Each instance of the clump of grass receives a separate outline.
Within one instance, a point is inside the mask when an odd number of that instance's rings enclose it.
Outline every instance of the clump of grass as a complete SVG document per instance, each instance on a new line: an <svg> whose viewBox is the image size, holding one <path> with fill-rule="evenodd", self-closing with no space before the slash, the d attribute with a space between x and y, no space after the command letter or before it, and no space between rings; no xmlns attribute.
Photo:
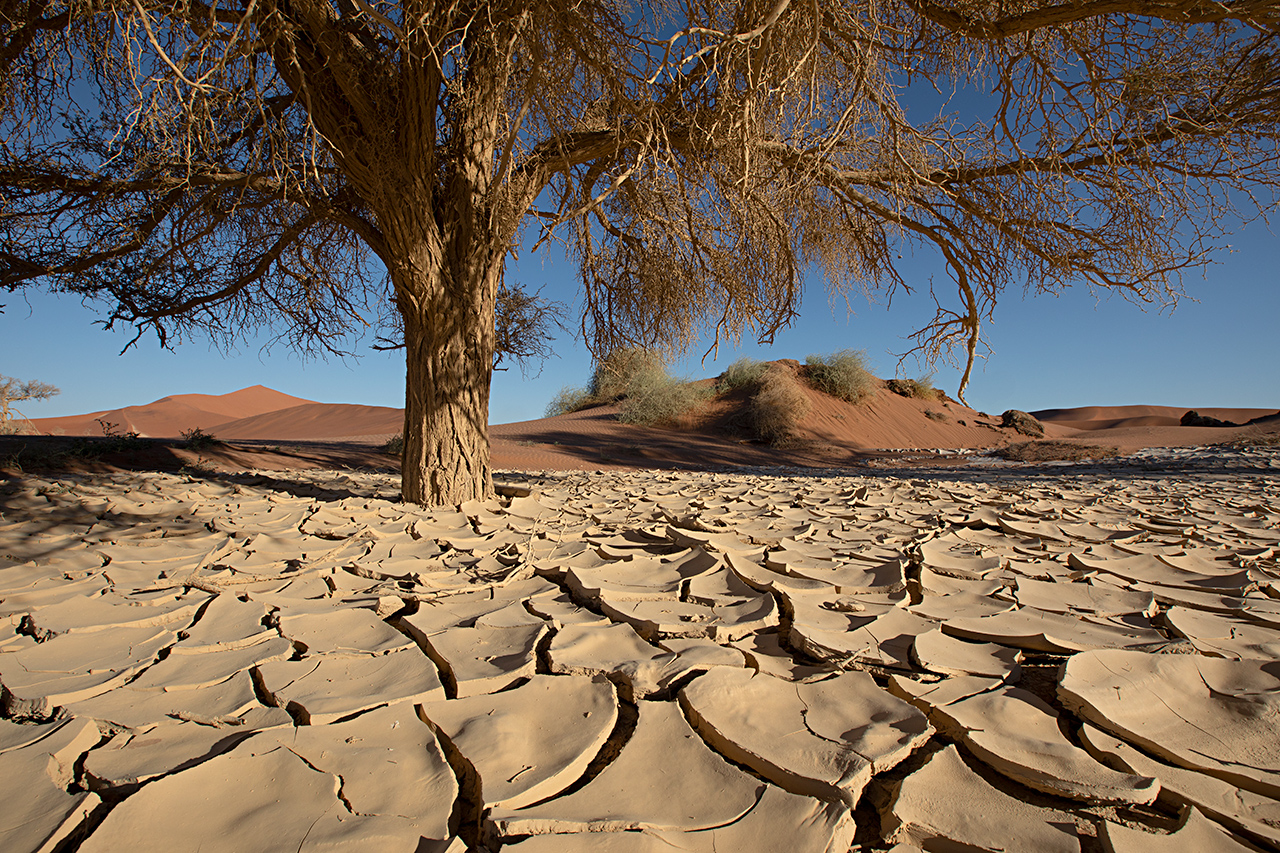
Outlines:
<svg viewBox="0 0 1280 853"><path fill-rule="evenodd" d="M844 350L830 355L809 355L806 360L808 382L815 388L839 399L855 403L873 395L876 380L867 369L865 351Z"/></svg>
<svg viewBox="0 0 1280 853"><path fill-rule="evenodd" d="M205 432L199 426L191 429L181 431L181 437L184 439L185 447L189 449L202 449L207 447L218 446L224 443L213 435Z"/></svg>
<svg viewBox="0 0 1280 853"><path fill-rule="evenodd" d="M381 450L389 455L398 456L402 454L403 450L403 433L398 433L391 437L381 446Z"/></svg>
<svg viewBox="0 0 1280 853"><path fill-rule="evenodd" d="M944 398L939 390L934 387L932 382L933 374L928 374L914 379L890 379L886 384L889 390L901 396L928 401L940 400Z"/></svg>
<svg viewBox="0 0 1280 853"><path fill-rule="evenodd" d="M924 413L926 418L939 422L944 422L948 421L947 415L935 409L927 409Z"/></svg>
<svg viewBox="0 0 1280 853"><path fill-rule="evenodd" d="M795 429L811 409L809 400L799 382L791 372L780 368L772 368L764 373L758 390L751 399L749 413L753 429L760 439L774 445L784 445L793 438Z"/></svg>
<svg viewBox="0 0 1280 853"><path fill-rule="evenodd" d="M666 373L664 366L646 368L632 375L626 389L618 419L625 424L654 425L672 421L705 400L710 395L706 390L672 377Z"/></svg>
<svg viewBox="0 0 1280 853"><path fill-rule="evenodd" d="M723 393L746 387L758 386L766 374L769 364L747 357L743 357L730 364L719 378L717 382L717 391Z"/></svg>
<svg viewBox="0 0 1280 853"><path fill-rule="evenodd" d="M598 402L587 389L575 386L564 386L548 404L545 411L545 417L551 417L579 411L594 405Z"/></svg>
<svg viewBox="0 0 1280 853"><path fill-rule="evenodd" d="M632 393L632 385L640 377L659 373L665 375L666 363L659 353L642 347L624 347L613 351L599 360L595 368L588 390L590 396L599 402L610 402Z"/></svg>
<svg viewBox="0 0 1280 853"><path fill-rule="evenodd" d="M588 388L564 387L548 405L545 414L549 417L581 410L592 406L620 402L619 421L630 424L653 425L672 421L710 396L710 392L668 375L663 357L654 351L638 347L627 347L616 350L597 362Z"/></svg>

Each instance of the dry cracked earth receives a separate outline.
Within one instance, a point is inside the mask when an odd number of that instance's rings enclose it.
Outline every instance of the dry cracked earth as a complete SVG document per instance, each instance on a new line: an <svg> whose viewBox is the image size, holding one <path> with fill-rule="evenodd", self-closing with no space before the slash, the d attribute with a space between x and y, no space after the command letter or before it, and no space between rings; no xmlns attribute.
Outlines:
<svg viewBox="0 0 1280 853"><path fill-rule="evenodd" d="M848 850L1165 851L1280 849L1280 493L1275 454L1255 453L1233 474L947 472L948 479L628 472L528 475L504 497L440 511L397 504L393 477L329 472L206 478L140 473L22 480L0 499L0 683L0 850L209 851L368 849L418 851L844 851Z"/></svg>

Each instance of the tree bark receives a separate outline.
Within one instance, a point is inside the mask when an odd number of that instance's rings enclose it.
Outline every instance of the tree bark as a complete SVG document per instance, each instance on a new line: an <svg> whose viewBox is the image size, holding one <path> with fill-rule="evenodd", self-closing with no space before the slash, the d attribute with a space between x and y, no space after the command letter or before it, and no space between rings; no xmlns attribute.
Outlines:
<svg viewBox="0 0 1280 853"><path fill-rule="evenodd" d="M425 246L427 264L411 264L392 272L405 329L406 395L402 458L402 499L427 506L452 505L493 496L487 423L494 342L494 308L503 254L494 263L491 258L451 258L447 252L432 252Z"/></svg>

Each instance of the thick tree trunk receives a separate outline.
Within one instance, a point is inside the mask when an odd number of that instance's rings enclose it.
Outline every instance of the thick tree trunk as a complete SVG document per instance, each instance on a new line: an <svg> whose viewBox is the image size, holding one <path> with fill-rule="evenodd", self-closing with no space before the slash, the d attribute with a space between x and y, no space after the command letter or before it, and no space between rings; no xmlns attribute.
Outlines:
<svg viewBox="0 0 1280 853"><path fill-rule="evenodd" d="M406 396L402 459L402 499L427 506L454 505L473 499L484 499L493 495L487 423L494 343L494 308L503 255L499 252L497 262L486 263L480 258L455 258L423 246L426 264L414 264L391 273L404 323L406 363Z"/></svg>
<svg viewBox="0 0 1280 853"><path fill-rule="evenodd" d="M464 39L466 78L451 108L453 121L442 137L438 132L436 111L420 112L424 91L434 92L440 80L429 61L422 64L423 78L406 75L402 97L407 109L401 125L390 127L380 148L363 150L364 158L378 166L362 172L361 196L374 212L380 255L387 267L403 322L406 359L406 393L402 459L402 497L406 501L429 506L452 505L493 496L488 429L489 399L495 342L495 302L503 265L520 215L492 185L501 139L499 131L513 41L503 28L478 28Z"/></svg>

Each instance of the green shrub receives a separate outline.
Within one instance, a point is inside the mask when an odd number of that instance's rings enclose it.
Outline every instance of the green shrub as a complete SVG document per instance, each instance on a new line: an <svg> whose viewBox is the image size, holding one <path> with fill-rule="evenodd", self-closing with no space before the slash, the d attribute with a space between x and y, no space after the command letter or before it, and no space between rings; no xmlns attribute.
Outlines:
<svg viewBox="0 0 1280 853"><path fill-rule="evenodd" d="M383 452L391 455L398 456L402 454L403 450L403 433L397 433L386 441L381 448Z"/></svg>
<svg viewBox="0 0 1280 853"><path fill-rule="evenodd" d="M545 411L545 417L551 417L579 411L592 405L597 402L587 389L575 386L564 386L548 404Z"/></svg>
<svg viewBox="0 0 1280 853"><path fill-rule="evenodd" d="M623 423L646 425L653 425L672 421L705 400L710 395L706 390L669 376L662 366L638 371L630 376L618 418Z"/></svg>
<svg viewBox="0 0 1280 853"><path fill-rule="evenodd" d="M760 384L769 366L768 364L748 357L743 357L729 365L725 371L719 378L717 384L717 390L722 393L745 387L752 387Z"/></svg>
<svg viewBox="0 0 1280 853"><path fill-rule="evenodd" d="M857 402L872 395L874 388L874 378L866 368L866 355L863 351L845 350L827 356L811 355L806 358L807 379L813 387L830 395L849 402Z"/></svg>
<svg viewBox="0 0 1280 853"><path fill-rule="evenodd" d="M640 347L624 347L610 353L597 362L588 390L590 396L599 402L610 402L630 393L631 384L640 374L659 373L665 376L665 362L659 353Z"/></svg>
<svg viewBox="0 0 1280 853"><path fill-rule="evenodd" d="M758 390L751 398L749 412L753 429L760 439L775 445L784 444L792 438L796 427L810 411L809 400L800 384L790 371L774 367L764 373Z"/></svg>

